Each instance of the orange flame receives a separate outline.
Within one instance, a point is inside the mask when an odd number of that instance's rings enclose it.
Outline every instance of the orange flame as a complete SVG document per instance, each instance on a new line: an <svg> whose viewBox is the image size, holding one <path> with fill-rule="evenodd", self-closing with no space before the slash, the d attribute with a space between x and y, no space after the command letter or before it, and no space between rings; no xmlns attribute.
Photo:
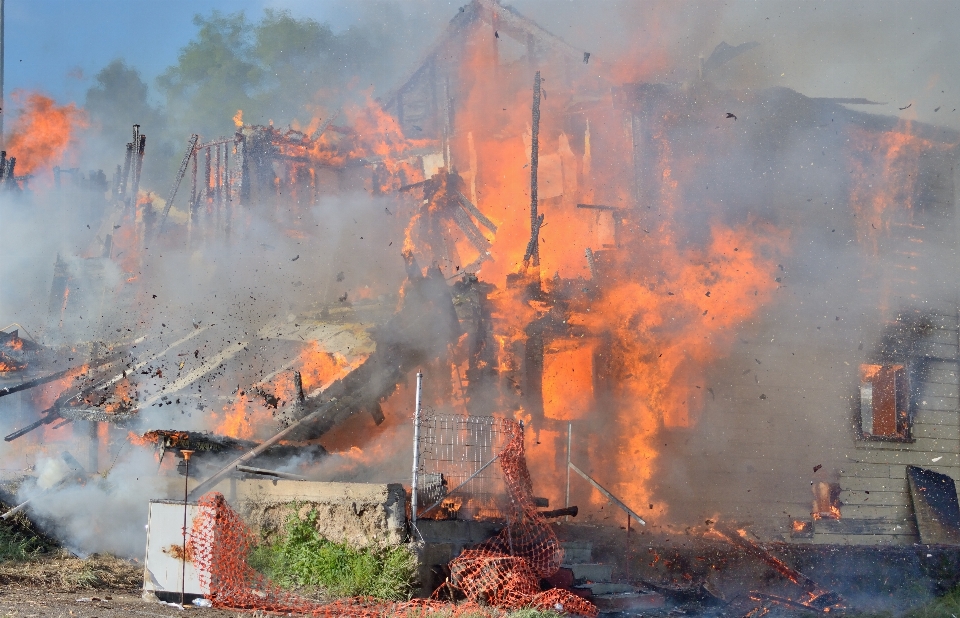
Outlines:
<svg viewBox="0 0 960 618"><path fill-rule="evenodd" d="M77 129L87 126L85 113L73 103L58 107L53 99L39 93L28 93L21 91L14 91L13 100L23 108L16 118L6 144L7 151L17 158L16 172L24 174L33 173L37 170L55 165L65 154Z"/></svg>
<svg viewBox="0 0 960 618"><path fill-rule="evenodd" d="M315 341L303 350L291 369L278 374L268 382L238 393L232 402L223 407L222 417L214 430L219 434L241 439L252 439L257 437L257 432L274 426L274 418L279 408L294 404L298 397L293 376L293 370L300 371L304 395L326 386L354 368L363 358L351 362L341 355L326 352Z"/></svg>
<svg viewBox="0 0 960 618"><path fill-rule="evenodd" d="M851 149L848 159L851 169L850 203L856 219L857 240L874 254L878 253L880 238L889 235L895 216L900 215L909 218L913 213L921 157L924 153L952 148L956 144L940 144L914 135L911 122L903 119L896 129L878 134L861 128L851 128Z"/></svg>

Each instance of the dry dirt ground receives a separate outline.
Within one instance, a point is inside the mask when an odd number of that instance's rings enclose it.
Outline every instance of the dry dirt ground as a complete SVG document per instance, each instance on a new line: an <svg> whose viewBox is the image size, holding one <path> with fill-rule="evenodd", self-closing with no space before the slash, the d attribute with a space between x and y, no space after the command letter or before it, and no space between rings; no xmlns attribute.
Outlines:
<svg viewBox="0 0 960 618"><path fill-rule="evenodd" d="M145 616L162 617L176 617L194 616L198 618L234 618L239 615L245 618L250 618L256 614L247 612L240 614L234 611L187 607L187 611L153 602L147 602L141 599L139 591L85 591L77 593L52 592L42 589L7 585L0 587L0 618L115 618Z"/></svg>

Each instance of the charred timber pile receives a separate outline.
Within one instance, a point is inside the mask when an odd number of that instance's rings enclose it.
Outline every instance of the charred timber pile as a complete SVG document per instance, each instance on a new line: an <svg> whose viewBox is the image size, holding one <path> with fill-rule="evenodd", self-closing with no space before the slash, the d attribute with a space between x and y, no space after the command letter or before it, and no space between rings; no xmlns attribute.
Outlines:
<svg viewBox="0 0 960 618"><path fill-rule="evenodd" d="M410 372L422 364L443 357L461 333L449 289L438 266L432 266L424 276L412 255L406 255L408 278L402 291L403 304L395 315L374 333L377 348L361 365L323 391L309 394L296 404L288 425L268 440L233 460L213 475L195 487L190 495L197 498L236 470L282 441L293 442L316 439L355 413L366 411L376 415L380 404Z"/></svg>
<svg viewBox="0 0 960 618"><path fill-rule="evenodd" d="M17 161L16 157L8 157L6 151L0 151L0 190L17 191L21 190L20 182L28 181L32 175L16 176L15 171Z"/></svg>

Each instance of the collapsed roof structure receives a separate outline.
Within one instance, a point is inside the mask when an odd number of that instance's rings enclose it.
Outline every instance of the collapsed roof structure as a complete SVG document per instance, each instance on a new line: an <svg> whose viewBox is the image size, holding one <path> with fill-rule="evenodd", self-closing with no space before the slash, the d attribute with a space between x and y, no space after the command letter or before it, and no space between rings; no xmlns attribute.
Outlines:
<svg viewBox="0 0 960 618"><path fill-rule="evenodd" d="M908 464L956 478L960 475L960 435L953 431L958 411L958 318L950 250L955 242L957 134L937 127L855 111L859 103L811 98L785 88L749 91L716 87L710 73L736 55L723 48L702 65L701 75L682 83L618 83L602 59L574 48L497 1L473 0L456 15L434 48L381 104L348 109L335 119L317 119L304 131L241 125L233 137L191 139L167 201L136 189L144 138L135 132L99 228L96 256L57 260L42 342L88 347L76 357L90 360L37 400L21 394L20 428L47 425L42 444L60 439L53 429L65 420L86 423L93 469L110 462L132 428L170 450L183 450L170 432L213 432L212 444L241 439L257 457L281 438L317 455L360 448L387 462L406 456L411 374L419 367L428 375L427 402L438 410L476 416L500 414L526 422L529 462L539 493L556 503L572 500L599 519L608 498L566 479L571 461L611 496L656 525L691 524L721 513L752 523L758 537L799 541L909 543L920 539ZM72 362L38 363L3 373L4 385L22 383ZM200 479L235 474L236 453L197 464Z"/></svg>

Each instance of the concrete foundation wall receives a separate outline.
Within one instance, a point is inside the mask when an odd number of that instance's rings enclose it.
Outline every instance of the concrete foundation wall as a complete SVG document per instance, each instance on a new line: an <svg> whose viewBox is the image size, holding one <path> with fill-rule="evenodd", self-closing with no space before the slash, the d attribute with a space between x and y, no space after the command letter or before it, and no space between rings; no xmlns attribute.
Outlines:
<svg viewBox="0 0 960 618"><path fill-rule="evenodd" d="M229 502L246 521L255 535L269 538L279 532L294 511L304 520L311 511L317 510L316 527L322 536L331 541L359 547L398 545L407 541L406 520L406 495L401 484L340 483L281 480L245 480L232 483L229 491L224 492Z"/></svg>

